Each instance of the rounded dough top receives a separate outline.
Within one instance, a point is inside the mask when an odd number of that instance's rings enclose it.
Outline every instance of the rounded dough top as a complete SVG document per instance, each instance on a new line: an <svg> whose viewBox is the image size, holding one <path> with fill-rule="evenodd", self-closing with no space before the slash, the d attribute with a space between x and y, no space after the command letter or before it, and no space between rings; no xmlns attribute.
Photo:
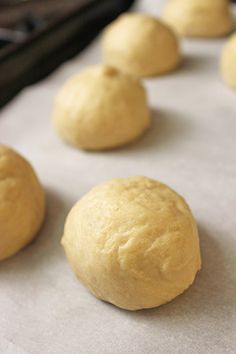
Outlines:
<svg viewBox="0 0 236 354"><path fill-rule="evenodd" d="M226 84L236 89L236 33L234 33L227 41L223 49L221 59L221 68L222 76Z"/></svg>
<svg viewBox="0 0 236 354"><path fill-rule="evenodd" d="M164 10L163 18L179 34L183 36L196 37L218 37L228 34L232 29L232 18L230 12L229 0L169 0Z"/></svg>
<svg viewBox="0 0 236 354"><path fill-rule="evenodd" d="M136 139L147 129L150 124L150 115L145 91L140 81L109 66L105 65L100 65L87 68L79 74L68 80L59 93L56 99L53 117L54 125L60 136L68 142L79 147L90 150L97 150L108 149L126 144Z"/></svg>
<svg viewBox="0 0 236 354"><path fill-rule="evenodd" d="M44 216L45 203L44 192L31 166L26 160L13 150L5 146L0 144L0 261L13 255L33 239L42 223Z"/></svg>
<svg viewBox="0 0 236 354"><path fill-rule="evenodd" d="M158 306L167 302L183 292L193 281L201 265L198 234L196 224L189 208L184 199L167 186L157 181L144 177L135 177L123 179L115 179L94 188L79 201L72 209L67 219L62 242L71 265L77 275L95 296L123 308L133 310Z"/></svg>
<svg viewBox="0 0 236 354"><path fill-rule="evenodd" d="M134 14L126 14L122 15L105 29L103 37L103 48L104 58L107 63L116 67L135 76L151 76L165 73L176 68L180 61L180 57L178 41L172 30L165 24L161 21L151 16L136 13Z"/></svg>

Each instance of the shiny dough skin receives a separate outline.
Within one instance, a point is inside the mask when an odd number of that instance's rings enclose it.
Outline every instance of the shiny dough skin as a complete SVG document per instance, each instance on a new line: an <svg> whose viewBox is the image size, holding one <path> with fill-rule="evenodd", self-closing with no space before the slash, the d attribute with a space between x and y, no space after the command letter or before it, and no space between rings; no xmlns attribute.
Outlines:
<svg viewBox="0 0 236 354"><path fill-rule="evenodd" d="M235 89L236 89L236 33L234 33L227 41L227 42L223 49L221 59L221 71L224 82L229 86Z"/></svg>
<svg viewBox="0 0 236 354"><path fill-rule="evenodd" d="M109 66L105 65L96 65L98 66L88 67L79 74L69 79L60 91L56 99L53 115L53 120L54 126L59 135L67 142L77 147L88 150L104 150L118 147L131 142L140 137L150 124L150 115L145 90L140 81Z"/></svg>
<svg viewBox="0 0 236 354"><path fill-rule="evenodd" d="M220 37L229 33L232 29L232 19L230 13L229 0L169 0L166 5L163 15L163 18L179 35L189 37Z"/></svg>
<svg viewBox="0 0 236 354"><path fill-rule="evenodd" d="M30 164L22 157L18 153L6 146L0 144L0 261L12 256L31 241L36 235L43 221L44 216L45 204L44 192Z"/></svg>
<svg viewBox="0 0 236 354"><path fill-rule="evenodd" d="M81 199L71 210L66 221L62 243L71 266L75 273L85 286L98 298L104 300L124 309L133 310L156 307L170 301L187 289L193 282L197 272L201 267L201 260L197 227L190 210L184 199L166 185L146 177L132 177L123 179L114 179L94 188Z"/></svg>
<svg viewBox="0 0 236 354"><path fill-rule="evenodd" d="M175 69L179 65L181 58L179 47L178 40L171 28L162 21L150 16L141 14L123 14L105 29L102 42L103 54L105 62L123 71L138 77L154 76L164 74Z"/></svg>

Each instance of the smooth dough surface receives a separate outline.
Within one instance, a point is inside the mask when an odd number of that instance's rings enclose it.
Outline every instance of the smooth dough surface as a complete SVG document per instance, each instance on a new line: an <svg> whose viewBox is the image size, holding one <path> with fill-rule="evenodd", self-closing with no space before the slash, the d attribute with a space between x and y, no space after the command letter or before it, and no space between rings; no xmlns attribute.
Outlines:
<svg viewBox="0 0 236 354"><path fill-rule="evenodd" d="M13 150L3 145L0 145L0 260L3 260L15 254L16 253L34 238L42 223L44 217L45 201L44 192L31 166L26 160Z"/></svg>
<svg viewBox="0 0 236 354"><path fill-rule="evenodd" d="M140 81L109 66L105 65L98 65L100 66L89 67L79 74L73 77L64 85L56 99L53 117L54 125L59 135L66 141L80 148L91 150L101 150L114 148L136 140L150 126L150 115L145 91Z"/></svg>
<svg viewBox="0 0 236 354"><path fill-rule="evenodd" d="M176 68L180 62L180 55L178 42L177 38L172 29L161 21L153 17L141 14L124 14L107 27L104 33L102 42L104 59L107 63L123 71L139 77L152 76L166 73Z"/></svg>
<svg viewBox="0 0 236 354"><path fill-rule="evenodd" d="M223 49L221 59L221 71L223 79L227 85L228 85L236 89L236 33L234 33L227 42Z"/></svg>
<svg viewBox="0 0 236 354"><path fill-rule="evenodd" d="M180 35L190 37L218 37L228 34L232 29L232 18L230 13L229 0L169 0L166 5L163 16L164 20Z"/></svg>
<svg viewBox="0 0 236 354"><path fill-rule="evenodd" d="M62 243L71 266L77 276L90 291L97 297L124 309L133 310L156 307L171 300L181 293L193 283L196 273L201 267L201 260L198 233L195 221L188 206L182 197L167 186L157 181L144 177L132 177L124 179L115 179L94 188L79 201L71 210L66 221Z"/></svg>

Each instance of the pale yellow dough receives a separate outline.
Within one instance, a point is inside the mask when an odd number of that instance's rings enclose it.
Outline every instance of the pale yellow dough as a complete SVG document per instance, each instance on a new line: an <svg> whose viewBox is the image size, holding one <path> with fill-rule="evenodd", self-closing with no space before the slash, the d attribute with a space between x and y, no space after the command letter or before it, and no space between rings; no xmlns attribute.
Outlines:
<svg viewBox="0 0 236 354"><path fill-rule="evenodd" d="M177 67L180 62L180 55L178 41L176 36L169 26L165 24L161 21L153 17L142 14L124 14L107 27L104 33L102 42L104 58L105 62L118 68L135 76L141 77L159 75L171 71Z"/></svg>
<svg viewBox="0 0 236 354"><path fill-rule="evenodd" d="M144 177L134 177L123 179L115 179L94 188L87 194L72 208L66 221L62 243L69 261L75 273L87 288L97 297L124 309L133 310L156 307L170 301L180 294L192 284L197 272L201 267L201 260L197 227L190 210L183 198L167 186L157 181Z"/></svg>
<svg viewBox="0 0 236 354"><path fill-rule="evenodd" d="M230 12L229 1L227 0L168 0L163 15L164 20L180 35L190 37L218 37L228 34L232 29L232 20Z"/></svg>
<svg viewBox="0 0 236 354"><path fill-rule="evenodd" d="M89 67L79 74L73 77L63 86L56 99L53 117L54 125L59 135L66 141L80 148L91 150L98 150L109 149L123 145L133 141L143 134L150 124L150 114L145 91L140 81L109 66L105 65L98 65L100 66Z"/></svg>
<svg viewBox="0 0 236 354"><path fill-rule="evenodd" d="M12 256L31 241L35 236L41 225L44 217L45 203L44 192L31 166L26 160L13 150L6 146L0 144L0 261Z"/></svg>
<svg viewBox="0 0 236 354"><path fill-rule="evenodd" d="M222 55L221 58L221 71L223 79L227 85L228 85L236 89L236 33L234 33L227 42L223 49Z"/></svg>

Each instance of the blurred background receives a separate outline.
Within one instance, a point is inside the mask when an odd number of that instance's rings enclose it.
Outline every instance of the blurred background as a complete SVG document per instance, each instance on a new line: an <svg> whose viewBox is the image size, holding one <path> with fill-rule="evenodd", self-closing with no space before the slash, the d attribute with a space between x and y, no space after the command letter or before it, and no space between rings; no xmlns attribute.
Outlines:
<svg viewBox="0 0 236 354"><path fill-rule="evenodd" d="M107 24L113 20L121 13L128 10L137 1L133 0L0 0L0 108L16 95L22 88L36 82L45 77L65 61L82 51Z"/></svg>
<svg viewBox="0 0 236 354"><path fill-rule="evenodd" d="M77 54L87 46L91 41L106 25L117 17L121 13L129 9L135 0L0 0L0 108L25 86L33 83L45 77L61 64L61 63Z"/></svg>

